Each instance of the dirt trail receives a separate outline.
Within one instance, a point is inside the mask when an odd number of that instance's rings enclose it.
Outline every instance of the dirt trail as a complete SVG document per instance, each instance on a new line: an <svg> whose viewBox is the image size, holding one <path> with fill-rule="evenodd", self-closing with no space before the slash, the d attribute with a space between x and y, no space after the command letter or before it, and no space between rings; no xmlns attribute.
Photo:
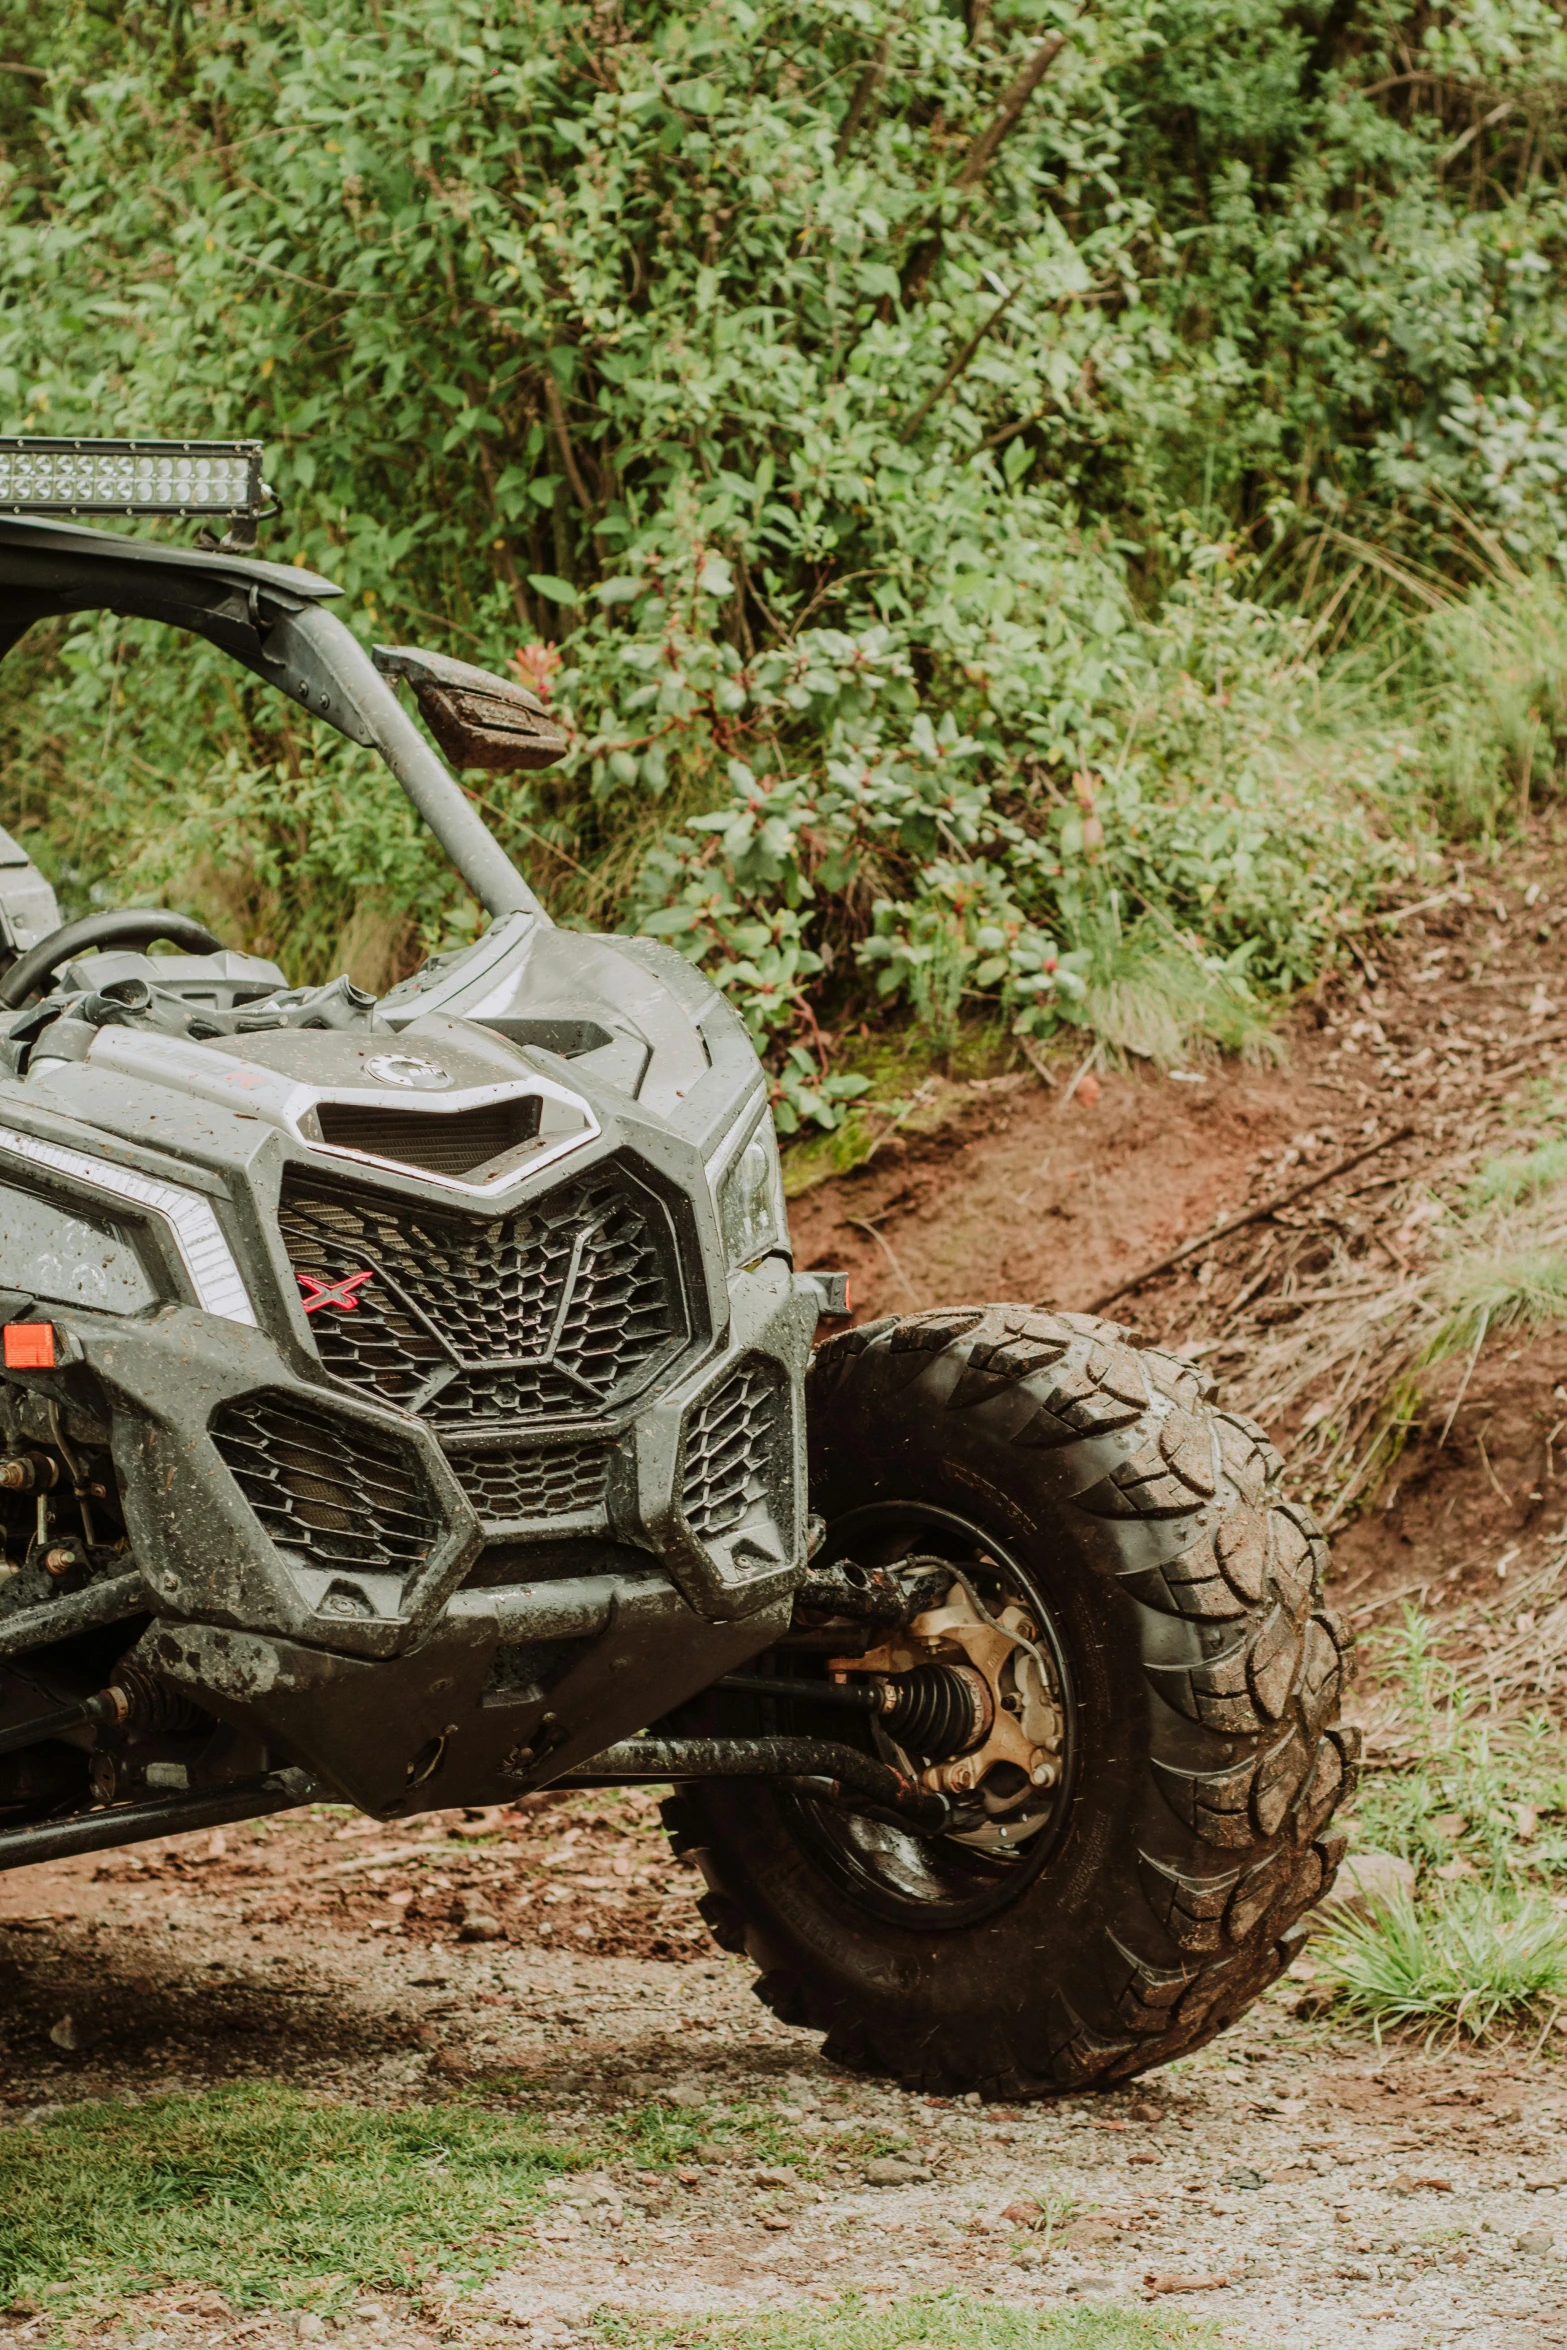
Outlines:
<svg viewBox="0 0 1567 2350"><path fill-rule="evenodd" d="M1498 880L1434 891L1285 1025L1279 1068L1208 1064L1171 1076L1148 1066L1103 1076L1088 1100L1024 1074L949 1091L947 1124L924 1138L893 1133L867 1167L796 1198L790 1213L799 1262L851 1269L857 1319L976 1299L1044 1300L1080 1311L1191 1238L1406 1127L1407 1136L1278 1218L1263 1221L1124 1296L1107 1310L1143 1335L1202 1359L1231 1401L1255 1409L1247 1379L1270 1325L1286 1317L1304 1260L1298 1248L1269 1259L1274 1240L1319 1222L1324 1239L1352 1224L1356 1269L1370 1289L1395 1290L1430 1257L1438 1218L1428 1187L1450 1192L1488 1153L1528 1144L1520 1126L1531 1084L1567 1060L1567 856L1543 843ZM1456 1426L1436 1442L1461 1366L1431 1376L1432 1411L1412 1431L1389 1507L1346 1523L1338 1538L1340 1576L1371 1601L1409 1581L1410 1552L1418 1555L1428 1590L1559 1535L1567 1493L1544 1439L1567 1408L1554 1393L1567 1379L1567 1334L1492 1348L1473 1373ZM1287 1452L1327 1383L1267 1422Z"/></svg>
<svg viewBox="0 0 1567 2350"><path fill-rule="evenodd" d="M834 2072L806 2035L777 2024L749 1996L747 1968L710 1952L687 1903L664 1915L668 1869L646 1797L577 1797L512 1818L432 1818L381 1861L361 1822L307 1813L124 1857L41 1868L0 1882L0 1963L11 2120L69 2102L274 2077L333 2096L401 2102L476 2097L547 2116L565 2141L592 2146L628 2107L657 2100L705 2133L689 2162L652 2172L610 2159L565 2182L524 2251L480 2290L436 2305L379 2290L334 2328L350 2344L600 2341L607 2311L682 2319L955 2289L1025 2308L1156 2302L1223 2319L1227 2337L1252 2344L1530 2350L1566 2342L1567 2084L1559 2065L1384 2050L1293 2013L1303 1985L1288 1981L1214 2048L1115 2094L1018 2109L919 2097ZM286 2316L238 2315L209 2291L147 2294L112 2313L147 2350L242 2339L268 2350L290 2338ZM4 2320L16 2340L43 2340L54 2319L18 2309ZM459 1940L477 1899L500 1936ZM48 2036L68 2013L80 2050L62 2054ZM621 1956L642 1937L683 1956ZM764 2122L774 2152L764 2161L747 2144Z"/></svg>

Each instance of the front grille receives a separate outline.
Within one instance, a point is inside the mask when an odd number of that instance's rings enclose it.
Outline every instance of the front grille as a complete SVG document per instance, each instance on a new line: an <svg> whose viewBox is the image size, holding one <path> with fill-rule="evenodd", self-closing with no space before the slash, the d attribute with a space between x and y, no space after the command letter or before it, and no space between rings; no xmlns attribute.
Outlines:
<svg viewBox="0 0 1567 2350"><path fill-rule="evenodd" d="M694 1536L708 1543L731 1534L762 1506L785 1529L792 1513L792 1430L787 1377L780 1363L753 1355L691 1413L685 1428L681 1510Z"/></svg>
<svg viewBox="0 0 1567 2350"><path fill-rule="evenodd" d="M538 1096L523 1096L454 1113L325 1101L318 1103L315 1113L322 1141L429 1173L460 1179L471 1177L492 1161L511 1153L537 1138L541 1106Z"/></svg>
<svg viewBox="0 0 1567 2350"><path fill-rule="evenodd" d="M340 1419L328 1410L290 1395L259 1393L223 1404L210 1425L214 1444L271 1540L325 1569L360 1568L407 1574L424 1562L441 1528L423 1477L406 1444L391 1433Z"/></svg>
<svg viewBox="0 0 1567 2350"><path fill-rule="evenodd" d="M350 1290L352 1305L328 1302L310 1315L315 1343L329 1373L447 1427L581 1415L618 1404L644 1384L687 1335L671 1231L664 1210L613 1164L502 1215L477 1215L323 1183L292 1168L285 1176L279 1223L291 1262L309 1290L369 1274Z"/></svg>
<svg viewBox="0 0 1567 2350"><path fill-rule="evenodd" d="M531 1452L511 1451L465 1452L449 1456L453 1470L481 1517L494 1523L553 1519L603 1511L606 1493L608 1452L602 1444L551 1447Z"/></svg>

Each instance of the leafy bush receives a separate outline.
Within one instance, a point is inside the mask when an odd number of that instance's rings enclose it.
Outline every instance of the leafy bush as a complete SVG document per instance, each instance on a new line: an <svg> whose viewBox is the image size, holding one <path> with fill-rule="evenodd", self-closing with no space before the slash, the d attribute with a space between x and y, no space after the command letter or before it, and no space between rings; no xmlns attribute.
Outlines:
<svg viewBox="0 0 1567 2350"><path fill-rule="evenodd" d="M1530 0L1462 13L1284 7L1282 0L1112 0L1088 21L1059 0L827 0L537 0L352 1L210 0L110 17L88 0L0 1L7 54L43 77L4 80L0 393L19 427L263 434L289 519L275 540L343 582L347 617L366 637L429 635L547 689L576 743L560 771L489 785L484 807L568 920L646 922L715 969L773 1053L798 1115L829 1124L846 1098L820 1023L848 1004L906 1005L939 1038L977 996L1036 1036L1073 1021L1159 1055L1257 1032L1267 996L1314 973L1350 911L1406 866L1428 803L1483 827L1554 770L1562 693L1530 670L1538 619L1509 617L1517 580L1565 541L1567 433L1552 404L1563 366L1560 25ZM4 804L80 902L160 893L210 913L312 977L348 953L376 980L474 917L368 761L198 652L176 665L145 626L62 622L36 652L5 760ZM1432 565L1511 580L1346 718L1321 663L1337 642L1374 644L1382 594L1426 593ZM1507 681L1481 656L1497 628L1516 640Z"/></svg>

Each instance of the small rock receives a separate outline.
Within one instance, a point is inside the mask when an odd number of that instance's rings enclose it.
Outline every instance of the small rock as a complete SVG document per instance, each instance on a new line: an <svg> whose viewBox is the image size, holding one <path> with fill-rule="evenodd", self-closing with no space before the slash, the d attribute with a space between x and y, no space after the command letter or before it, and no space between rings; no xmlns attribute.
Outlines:
<svg viewBox="0 0 1567 2350"><path fill-rule="evenodd" d="M1221 2184L1235 2190L1253 2191L1262 2189L1267 2183L1266 2178L1252 2167L1241 2165L1223 2174Z"/></svg>
<svg viewBox="0 0 1567 2350"><path fill-rule="evenodd" d="M700 2163L709 2164L721 2163L731 2158L735 2150L720 2142L711 2140L700 2140L692 2150L695 2159Z"/></svg>
<svg viewBox="0 0 1567 2350"><path fill-rule="evenodd" d="M290 2329L297 2340L318 2340L325 2331L322 2319L314 2312L302 2311L295 2313Z"/></svg>
<svg viewBox="0 0 1567 2350"><path fill-rule="evenodd" d="M777 2167L762 2167L752 2173L752 2183L760 2187L773 2188L787 2187L796 2183L794 2173L788 2169Z"/></svg>
<svg viewBox="0 0 1567 2350"><path fill-rule="evenodd" d="M1311 1914L1315 1920L1329 1924L1336 1916L1369 1920L1376 1912L1398 1901L1413 1901L1417 1873L1413 1864L1391 1853L1372 1851L1351 1854L1341 1863L1334 1886Z"/></svg>
<svg viewBox="0 0 1567 2350"><path fill-rule="evenodd" d="M500 1920L492 1912L475 1908L465 1912L460 1928L458 1938L461 1943L479 1943L492 1942L504 1938L505 1930Z"/></svg>
<svg viewBox="0 0 1567 2350"><path fill-rule="evenodd" d="M1031 2227L1036 2226L1042 2216L1040 2206L1030 2199L1018 2199L1004 2207L1000 2215L1002 2219L1016 2226Z"/></svg>
<svg viewBox="0 0 1567 2350"><path fill-rule="evenodd" d="M69 2011L50 2027L48 2038L55 2047L67 2052L79 2052L89 2045L90 2037L78 2020Z"/></svg>
<svg viewBox="0 0 1567 2350"><path fill-rule="evenodd" d="M931 2174L927 2168L899 2157L887 2157L873 2160L866 2165L865 2174L866 2183L873 2186L899 2186L929 2182Z"/></svg>
<svg viewBox="0 0 1567 2350"><path fill-rule="evenodd" d="M662 2102L683 2109L699 2108L709 2103L709 2092L706 2084L698 2079L688 2077L678 2081L663 2092Z"/></svg>
<svg viewBox="0 0 1567 2350"><path fill-rule="evenodd" d="M1143 2278L1144 2291L1153 2296L1218 2290L1227 2287L1230 2281L1226 2274L1208 2275L1165 2273L1150 2273Z"/></svg>
<svg viewBox="0 0 1567 2350"><path fill-rule="evenodd" d="M1527 2255L1540 2256L1548 2255L1553 2251L1555 2244L1554 2234L1548 2230L1533 2229L1523 2233L1514 2240L1514 2249Z"/></svg>
<svg viewBox="0 0 1567 2350"><path fill-rule="evenodd" d="M1164 2109L1151 2102L1144 2101L1135 2104L1130 2108L1132 2118L1146 2124L1159 2124L1164 2118Z"/></svg>

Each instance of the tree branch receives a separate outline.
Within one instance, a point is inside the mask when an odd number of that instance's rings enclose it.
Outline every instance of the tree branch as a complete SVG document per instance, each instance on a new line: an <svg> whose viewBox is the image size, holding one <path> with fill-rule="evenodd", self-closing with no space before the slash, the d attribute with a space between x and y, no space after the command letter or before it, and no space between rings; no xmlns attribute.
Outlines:
<svg viewBox="0 0 1567 2350"><path fill-rule="evenodd" d="M891 33L887 32L883 36L872 58L859 78L835 143L834 152L835 163L842 164L852 141L868 112L885 73L891 42Z"/></svg>
<svg viewBox="0 0 1567 2350"><path fill-rule="evenodd" d="M585 513L592 513L594 503L578 465L569 434L560 387L552 371L547 366L544 370L544 384L546 401L564 471L575 498Z"/></svg>
<svg viewBox="0 0 1567 2350"><path fill-rule="evenodd" d="M1027 104L1066 43L1067 32L1057 30L1037 47L1009 86L995 115L971 146L952 186L959 191L969 191L979 184L1004 139L1015 126ZM905 268L900 291L905 305L918 297L927 283L944 246L940 229L917 244Z"/></svg>

